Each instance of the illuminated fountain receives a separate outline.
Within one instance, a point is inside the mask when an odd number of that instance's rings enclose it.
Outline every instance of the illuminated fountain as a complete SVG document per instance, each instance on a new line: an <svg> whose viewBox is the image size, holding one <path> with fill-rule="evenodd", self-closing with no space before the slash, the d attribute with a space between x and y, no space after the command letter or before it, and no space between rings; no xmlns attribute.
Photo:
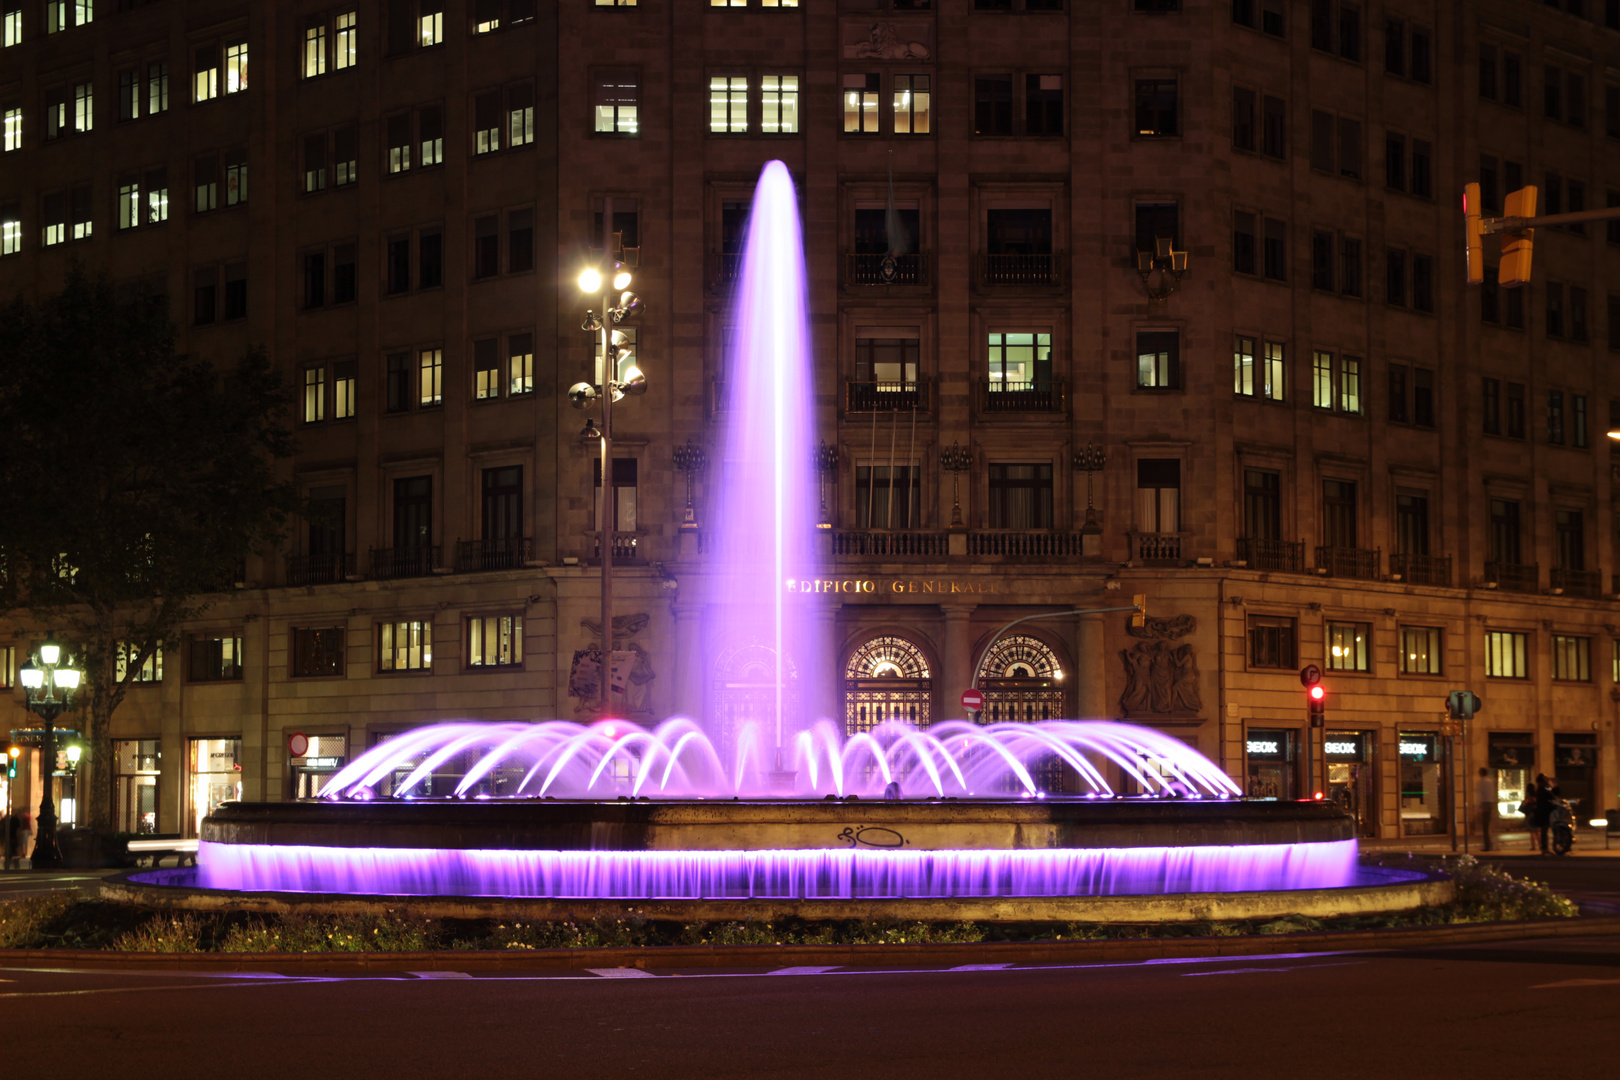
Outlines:
<svg viewBox="0 0 1620 1080"><path fill-rule="evenodd" d="M1307 892L1391 882L1358 869L1354 822L1330 803L1246 800L1220 768L1181 741L1150 729L1102 720L994 725L942 722L923 731L894 722L848 737L810 693L831 665L827 612L793 586L819 577L809 341L797 200L785 166L773 161L761 172L739 286L723 456L703 576L708 648L747 653L769 691L749 706L698 721L676 717L651 731L627 722L447 723L409 731L373 748L333 776L318 801L223 805L204 822L196 876L136 875L135 885L192 885L218 890L512 900L547 918L620 901L673 919L776 915L1009 919L1210 917L1210 893L1252 898L1226 914L1304 911ZM1171 914L1142 914L1142 902L1201 893ZM1085 907L1113 897L1135 902L1124 917ZM1421 903L1406 893L1383 907Z"/></svg>

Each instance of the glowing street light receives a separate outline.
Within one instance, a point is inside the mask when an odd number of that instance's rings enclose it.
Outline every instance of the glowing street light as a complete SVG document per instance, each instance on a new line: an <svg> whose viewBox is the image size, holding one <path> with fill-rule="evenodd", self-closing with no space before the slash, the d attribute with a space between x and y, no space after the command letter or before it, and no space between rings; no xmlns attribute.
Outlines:
<svg viewBox="0 0 1620 1080"><path fill-rule="evenodd" d="M81 681L81 672L54 639L48 639L38 646L34 657L20 665L18 676L25 690L27 709L40 717L44 725L41 763L42 789L35 844L30 863L34 869L53 869L61 866L62 858L56 836L57 818L52 791L52 782L56 760L56 742L53 724L59 716L70 708ZM77 763L74 747L69 750L70 759Z"/></svg>

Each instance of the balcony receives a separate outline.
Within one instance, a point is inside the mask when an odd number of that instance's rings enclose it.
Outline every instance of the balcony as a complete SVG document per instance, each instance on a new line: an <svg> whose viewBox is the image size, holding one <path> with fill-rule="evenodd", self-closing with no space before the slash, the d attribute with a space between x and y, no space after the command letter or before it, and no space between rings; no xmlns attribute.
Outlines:
<svg viewBox="0 0 1620 1080"><path fill-rule="evenodd" d="M612 556L615 562L634 560L638 558L641 534L633 531L614 531L612 535L613 541ZM601 553L599 532L591 532L592 553L591 558L600 561Z"/></svg>
<svg viewBox="0 0 1620 1080"><path fill-rule="evenodd" d="M968 555L984 556L1049 557L1081 558L1083 554L1083 535L1077 532L985 530L970 532L967 538Z"/></svg>
<svg viewBox="0 0 1620 1080"><path fill-rule="evenodd" d="M929 386L925 378L914 382L859 382L851 380L846 383L845 411L851 413L917 411L927 412L929 408Z"/></svg>
<svg viewBox="0 0 1620 1080"><path fill-rule="evenodd" d="M1391 554L1390 575L1398 575L1402 581L1408 584L1447 587L1451 585L1451 560L1449 556L1433 556L1402 554Z"/></svg>
<svg viewBox="0 0 1620 1080"><path fill-rule="evenodd" d="M426 546L380 549L370 548L370 577L377 579L390 579L429 576L441 567L441 547L437 545Z"/></svg>
<svg viewBox="0 0 1620 1080"><path fill-rule="evenodd" d="M514 537L483 540L457 541L455 557L455 571L459 573L517 569L522 568L531 556L531 540L525 537Z"/></svg>
<svg viewBox="0 0 1620 1080"><path fill-rule="evenodd" d="M294 586L329 584L345 581L356 574L354 554L322 554L318 555L291 556L286 559L286 584Z"/></svg>
<svg viewBox="0 0 1620 1080"><path fill-rule="evenodd" d="M1251 569L1265 571L1275 571L1303 573L1303 542L1292 542L1254 538L1239 538L1237 542L1237 556Z"/></svg>
<svg viewBox="0 0 1620 1080"><path fill-rule="evenodd" d="M1333 546L1318 546L1315 550L1315 565L1319 573L1325 570L1329 576L1348 578L1375 580L1381 576L1381 548L1373 550Z"/></svg>
<svg viewBox="0 0 1620 1080"><path fill-rule="evenodd" d="M743 257L742 252L723 252L718 255L717 286L722 287L727 287L734 283L740 276Z"/></svg>
<svg viewBox="0 0 1620 1080"><path fill-rule="evenodd" d="M1061 413L1065 411L1067 403L1066 385L1061 379L1041 383L1021 382L1006 382L999 380L981 379L979 385L980 410L985 413L1041 412L1048 413Z"/></svg>
<svg viewBox="0 0 1620 1080"><path fill-rule="evenodd" d="M943 531L861 531L842 530L834 532L832 552L835 556L858 557L914 558L944 558L948 556L948 533Z"/></svg>
<svg viewBox="0 0 1620 1080"><path fill-rule="evenodd" d="M1048 286L1061 284L1058 266L1059 256L1052 253L1039 254L989 254L981 256L981 283L985 285L1008 286Z"/></svg>
<svg viewBox="0 0 1620 1080"><path fill-rule="evenodd" d="M1498 562L1486 562L1484 569L1485 582L1491 583L1504 590L1527 593L1539 593L1539 564L1517 564Z"/></svg>
<svg viewBox="0 0 1620 1080"><path fill-rule="evenodd" d="M1179 565L1182 560L1182 535L1178 533L1133 533L1128 534L1132 560L1145 565Z"/></svg>
<svg viewBox="0 0 1620 1080"><path fill-rule="evenodd" d="M925 286L929 284L929 256L921 253L892 256L892 276L886 273L889 257L885 254L857 253L846 253L844 263L845 287L870 286Z"/></svg>
<svg viewBox="0 0 1620 1080"><path fill-rule="evenodd" d="M1555 568L1550 571L1550 587L1554 590L1562 590L1562 595L1591 599L1601 598L1601 574L1596 571L1572 570Z"/></svg>

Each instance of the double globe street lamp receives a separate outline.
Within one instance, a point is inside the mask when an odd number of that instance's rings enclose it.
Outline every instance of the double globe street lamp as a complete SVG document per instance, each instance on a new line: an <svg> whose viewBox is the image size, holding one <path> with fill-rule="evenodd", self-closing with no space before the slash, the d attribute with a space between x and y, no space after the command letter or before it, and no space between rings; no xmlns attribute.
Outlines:
<svg viewBox="0 0 1620 1080"><path fill-rule="evenodd" d="M642 300L630 290L633 275L623 263L611 262L606 273L595 267L586 268L577 279L582 293L600 296L601 314L588 309L581 329L599 336L594 382L577 382L567 391L572 406L585 411L600 401L603 414L599 431L588 418L582 437L600 439L599 556L601 571L601 662L599 672L600 711L605 718L611 712L612 638L612 568L616 523L616 502L612 465L612 406L627 395L637 396L646 392L647 378L638 366L629 335L615 327L643 311ZM603 220L611 222L611 212Z"/></svg>
<svg viewBox="0 0 1620 1080"><path fill-rule="evenodd" d="M41 772L43 788L37 822L37 833L31 860L33 869L53 869L61 866L62 858L57 839L57 818L52 789L57 754L54 724L58 717L72 706L72 700L80 685L82 673L55 640L47 639L19 669L18 676L25 690L28 710L39 716L43 722Z"/></svg>

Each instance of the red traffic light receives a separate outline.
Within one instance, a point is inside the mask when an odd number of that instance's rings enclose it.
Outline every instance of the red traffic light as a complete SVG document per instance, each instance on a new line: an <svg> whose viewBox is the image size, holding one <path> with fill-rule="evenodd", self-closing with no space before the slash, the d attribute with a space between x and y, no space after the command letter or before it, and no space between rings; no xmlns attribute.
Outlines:
<svg viewBox="0 0 1620 1080"><path fill-rule="evenodd" d="M1308 690L1308 695L1312 701L1322 701L1325 697L1325 688L1318 684L1310 686Z"/></svg>

